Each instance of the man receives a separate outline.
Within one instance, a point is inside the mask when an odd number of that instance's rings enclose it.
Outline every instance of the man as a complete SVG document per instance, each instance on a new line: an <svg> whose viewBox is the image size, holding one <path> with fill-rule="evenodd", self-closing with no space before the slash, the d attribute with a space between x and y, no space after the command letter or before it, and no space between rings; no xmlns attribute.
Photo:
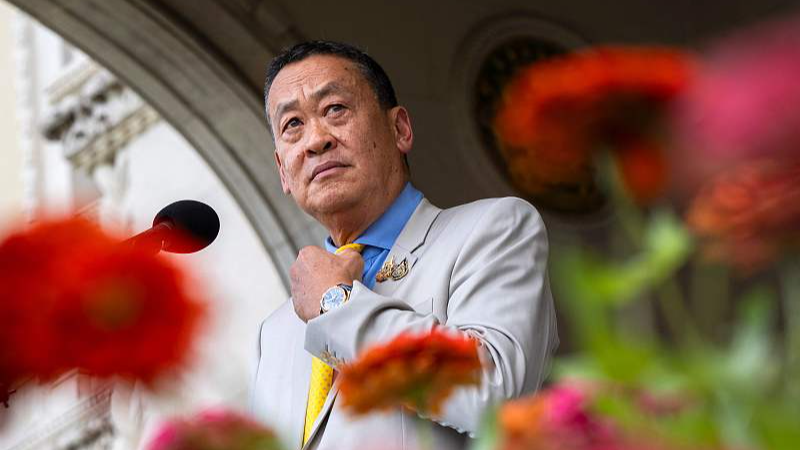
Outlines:
<svg viewBox="0 0 800 450"><path fill-rule="evenodd" d="M431 204L410 183L406 157L413 145L413 133L408 111L398 104L390 81L379 65L364 53L348 45L319 41L299 44L275 58L268 69L265 91L267 118L276 145L275 157L284 192L331 233L324 248L312 246L302 249L291 269L291 298L261 324L258 360L252 399L253 413L277 431L289 448L342 449L371 448L416 448L419 427L433 427L434 449L463 447L466 435L476 433L482 413L493 404L537 390L544 376L549 356L557 344L553 305L546 272L548 245L542 219L531 205L517 198L483 200L443 211ZM441 415L427 420L402 410L356 418L339 409L334 367L353 360L363 349L407 331L426 331L437 325L478 338L484 369L480 387L459 389L448 400Z"/></svg>

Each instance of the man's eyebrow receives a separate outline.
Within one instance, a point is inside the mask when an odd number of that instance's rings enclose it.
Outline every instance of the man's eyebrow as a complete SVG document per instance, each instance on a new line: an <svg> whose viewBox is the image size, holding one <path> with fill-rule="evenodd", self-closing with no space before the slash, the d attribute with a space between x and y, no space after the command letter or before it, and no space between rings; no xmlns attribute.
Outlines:
<svg viewBox="0 0 800 450"><path fill-rule="evenodd" d="M276 126L280 119L285 112L292 109L296 109L300 103L296 99L288 101L278 104L276 109L275 116Z"/></svg>

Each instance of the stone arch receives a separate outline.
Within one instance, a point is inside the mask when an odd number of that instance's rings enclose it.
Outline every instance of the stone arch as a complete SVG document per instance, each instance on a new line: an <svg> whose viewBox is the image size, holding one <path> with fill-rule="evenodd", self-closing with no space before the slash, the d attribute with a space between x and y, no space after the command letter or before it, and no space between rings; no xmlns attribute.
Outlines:
<svg viewBox="0 0 800 450"><path fill-rule="evenodd" d="M288 268L300 247L320 241L322 229L294 205L291 199L283 195L277 173L274 169L272 140L264 125L260 96L251 82L187 24L178 19L161 3L147 0L92 0L77 2L63 2L56 0L10 0L18 7L75 44L122 79L144 98L190 142L228 189L248 218L288 288ZM257 56L267 61L277 48L293 40L291 33L282 32L286 27L277 25L273 43L264 37L236 40L251 43ZM217 5L219 11L212 16L227 24L232 33L248 33L247 27L234 14ZM281 23L262 11L260 19Z"/></svg>

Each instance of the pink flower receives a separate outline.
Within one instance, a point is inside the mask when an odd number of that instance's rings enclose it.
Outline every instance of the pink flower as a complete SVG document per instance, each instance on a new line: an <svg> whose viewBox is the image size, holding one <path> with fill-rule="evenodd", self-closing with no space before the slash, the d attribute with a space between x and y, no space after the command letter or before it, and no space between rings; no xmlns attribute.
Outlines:
<svg viewBox="0 0 800 450"><path fill-rule="evenodd" d="M147 450L277 450L281 448L278 440L271 431L248 417L232 411L216 408L201 412L193 417L175 419L164 424L147 446Z"/></svg>
<svg viewBox="0 0 800 450"><path fill-rule="evenodd" d="M800 15L786 21L769 23L737 34L712 47L708 56L700 67L693 83L678 102L674 118L679 151L675 158L676 165L683 171L690 189L713 173L752 158L795 158L800 150L800 44Z"/></svg>
<svg viewBox="0 0 800 450"><path fill-rule="evenodd" d="M503 405L499 413L499 424L501 428L499 450L682 450L703 448L673 444L655 429L640 425L636 427L620 422L597 405L603 400L612 400L631 405L644 418L656 419L666 414L679 414L689 403L689 399L680 393L660 394L627 388L623 386L573 379L568 381L563 381L534 395L509 402ZM645 397L649 402L646 408L640 400Z"/></svg>
<svg viewBox="0 0 800 450"><path fill-rule="evenodd" d="M690 227L700 239L703 253L707 258L735 266L743 273L748 274L766 268L780 255L800 249L800 210L797 206L800 184L798 177L800 152L800 15L785 21L768 23L733 36L715 46L676 110L677 149L673 156L676 192L690 199L687 217Z"/></svg>
<svg viewBox="0 0 800 450"><path fill-rule="evenodd" d="M500 412L500 421L504 437L503 450L519 450L530 449L553 450L557 449L578 450L600 450L623 449L623 439L611 422L591 411L593 396L591 387L584 383L571 382L559 384L536 395L509 402L504 405Z"/></svg>
<svg viewBox="0 0 800 450"><path fill-rule="evenodd" d="M159 450L172 448L179 438L180 430L179 424L176 422L170 422L163 425L149 444L149 450Z"/></svg>

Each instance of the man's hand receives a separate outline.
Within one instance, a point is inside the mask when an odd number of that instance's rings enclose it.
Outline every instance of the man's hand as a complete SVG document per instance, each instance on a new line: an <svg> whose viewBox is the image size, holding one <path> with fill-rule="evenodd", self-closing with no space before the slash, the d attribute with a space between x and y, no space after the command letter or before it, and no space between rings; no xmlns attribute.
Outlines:
<svg viewBox="0 0 800 450"><path fill-rule="evenodd" d="M296 260L290 267L291 291L294 308L299 318L305 322L318 316L320 312L320 300L327 289L341 283L350 285L355 280L361 280L364 262L359 252L350 249L346 250L337 255L331 254L322 248L314 246L308 246L301 249Z"/></svg>

